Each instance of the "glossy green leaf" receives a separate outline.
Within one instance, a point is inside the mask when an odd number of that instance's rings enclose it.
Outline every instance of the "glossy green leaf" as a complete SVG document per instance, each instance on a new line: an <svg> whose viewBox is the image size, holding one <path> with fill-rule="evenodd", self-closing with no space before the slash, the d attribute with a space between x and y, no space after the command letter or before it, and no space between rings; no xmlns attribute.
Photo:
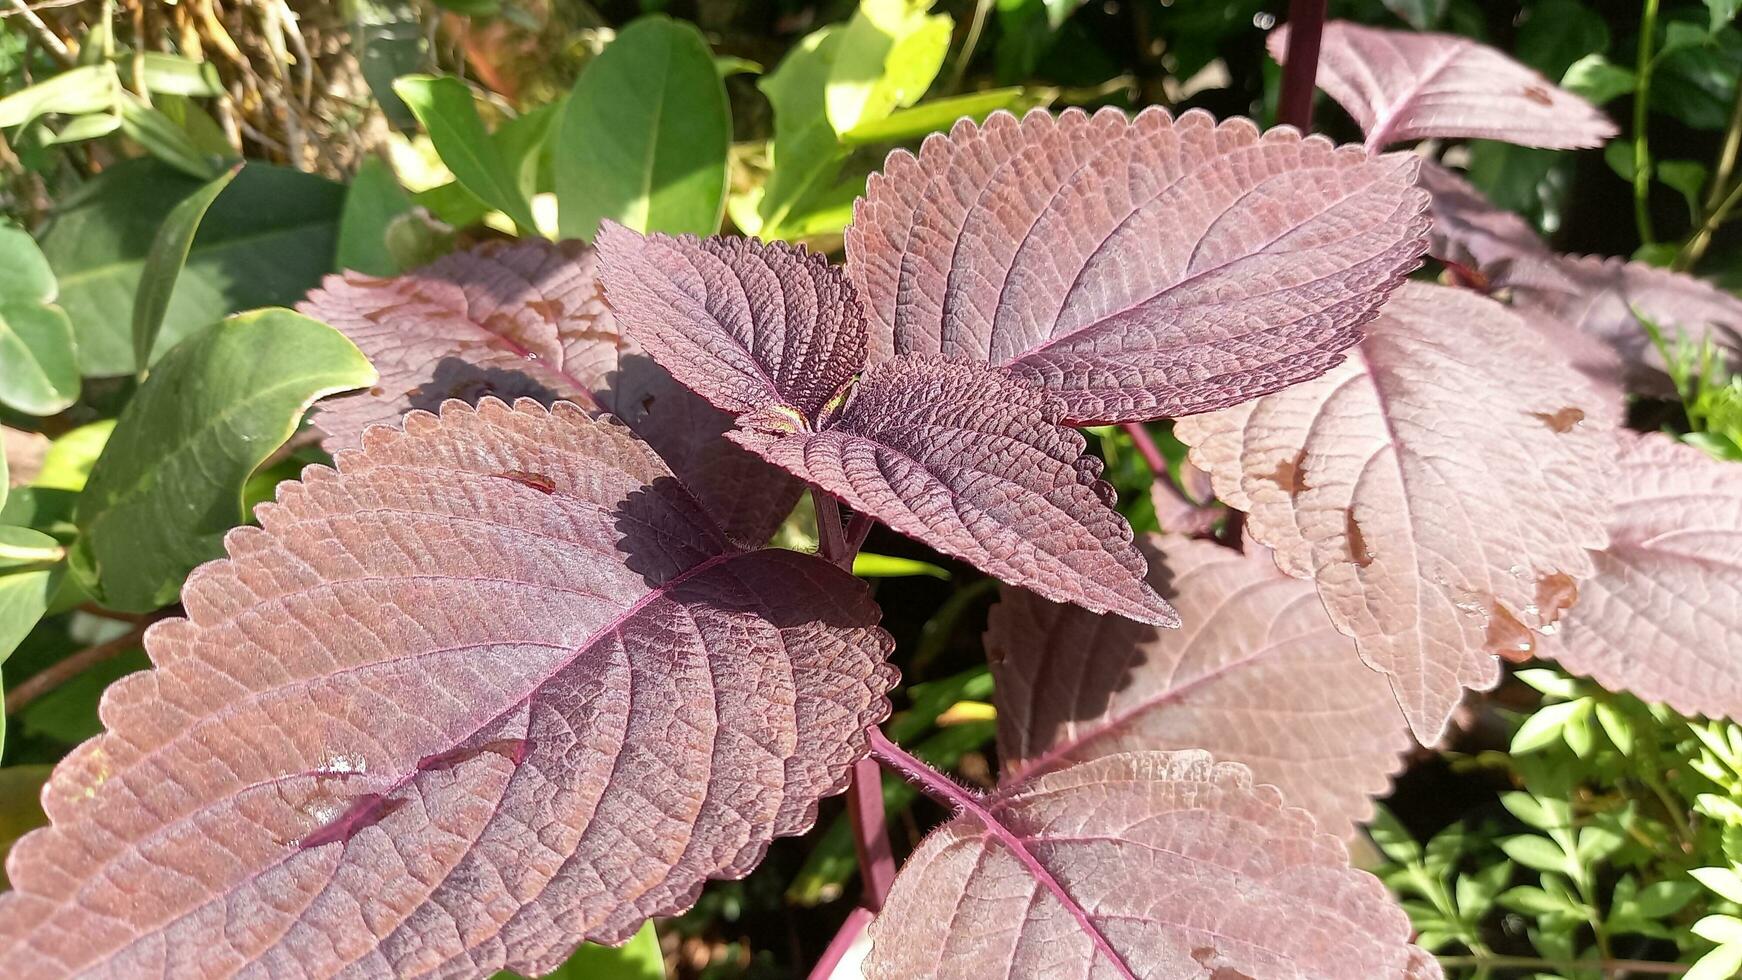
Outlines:
<svg viewBox="0 0 1742 980"><path fill-rule="evenodd" d="M1594 104L1600 105L1633 91L1638 83L1633 70L1614 64L1598 52L1583 57L1568 67L1561 81L1563 87L1583 97Z"/></svg>
<svg viewBox="0 0 1742 980"><path fill-rule="evenodd" d="M369 157L361 165L347 191L339 226L336 264L339 269L356 271L375 276L392 276L404 270L388 248L388 233L394 219L412 210L414 203L399 183L391 168L379 158Z"/></svg>
<svg viewBox="0 0 1742 980"><path fill-rule="evenodd" d="M158 52L146 52L141 56L141 68L146 88L154 93L195 97L219 97L225 92L215 66L209 62L197 61L180 55Z"/></svg>
<svg viewBox="0 0 1742 980"><path fill-rule="evenodd" d="M706 41L694 27L658 15L635 20L586 68L569 96L556 136L554 172L561 236L591 240L602 218L611 218L637 230L709 234L718 230L724 202L731 127L730 106Z"/></svg>
<svg viewBox="0 0 1742 980"><path fill-rule="evenodd" d="M1742 970L1742 943L1733 943L1719 946L1704 955L1682 976L1682 980L1733 980Z"/></svg>
<svg viewBox="0 0 1742 980"><path fill-rule="evenodd" d="M1742 944L1742 920L1730 915L1716 914L1706 916L1694 923L1690 930L1695 935L1708 940L1724 944Z"/></svg>
<svg viewBox="0 0 1742 980"><path fill-rule="evenodd" d="M893 142L904 142L919 139L933 132L946 132L959 118L968 117L978 122L997 110L1021 111L1030 100L1023 87L1008 87L927 101L910 108L896 111L881 119L864 121L840 138L848 146Z"/></svg>
<svg viewBox="0 0 1742 980"><path fill-rule="evenodd" d="M650 920L621 947L608 947L586 942L563 964L544 976L544 980L665 980L664 962L654 925ZM499 980L507 980L518 975L505 971L497 975Z"/></svg>
<svg viewBox="0 0 1742 980"><path fill-rule="evenodd" d="M1742 904L1742 872L1732 867L1709 867L1690 870L1691 876L1711 891L1730 901Z"/></svg>
<svg viewBox="0 0 1742 980"><path fill-rule="evenodd" d="M1526 834L1502 839L1498 843L1507 856L1527 867L1540 871L1566 873L1569 868L1569 858L1557 844L1545 837Z"/></svg>
<svg viewBox="0 0 1742 980"><path fill-rule="evenodd" d="M132 314L132 341L136 370L143 371L148 367L177 280L185 263L202 220L213 203L231 183L241 168L240 163L177 204L158 231L146 256Z"/></svg>
<svg viewBox="0 0 1742 980"><path fill-rule="evenodd" d="M202 152L185 130L161 111L144 103L134 96L126 95L117 101L116 106L122 132L160 160L199 180L211 180L217 175L218 161Z"/></svg>
<svg viewBox="0 0 1742 980"><path fill-rule="evenodd" d="M52 537L27 528L0 525L0 663L4 662L35 626L49 606L64 568L58 561L64 556L60 544Z"/></svg>
<svg viewBox="0 0 1742 980"><path fill-rule="evenodd" d="M947 581L951 577L948 571L936 565L923 561L887 555L860 553L854 559L853 574L863 577L898 577L927 576Z"/></svg>
<svg viewBox="0 0 1742 980"><path fill-rule="evenodd" d="M157 346L164 351L189 334L239 310L261 306L294 304L331 269L344 190L339 184L286 168L251 162L206 214L170 300ZM147 254L159 228L176 204L198 190L202 184L151 159L119 163L63 201L40 237L40 246L59 280L61 305L72 321L81 373L90 376L133 374L132 309Z"/></svg>
<svg viewBox="0 0 1742 980"><path fill-rule="evenodd" d="M1522 755L1542 749L1560 739L1567 723L1588 707L1588 702L1582 699L1568 702L1546 705L1527 718L1514 736L1511 745L1511 752L1516 755Z"/></svg>
<svg viewBox="0 0 1742 980"><path fill-rule="evenodd" d="M947 15L929 15L930 0L861 0L857 11L845 26L825 85L826 116L835 132L843 135L866 123L884 119L896 109L913 105L923 96L941 68L948 50L952 23Z"/></svg>
<svg viewBox="0 0 1742 980"><path fill-rule="evenodd" d="M30 415L50 415L65 409L75 401L80 389L72 327L65 313L53 303L58 293L54 274L34 239L18 228L0 225L0 300L0 403Z"/></svg>
<svg viewBox="0 0 1742 980"><path fill-rule="evenodd" d="M81 533L72 554L72 567L98 600L110 608L144 612L174 601L188 571L220 553L223 533L242 521L242 491L248 476L294 432L308 406L321 396L372 384L376 374L356 347L335 329L287 310L261 310L232 317L183 342L159 360L125 410L81 497L75 518Z"/></svg>
<svg viewBox="0 0 1742 980"><path fill-rule="evenodd" d="M536 226L527 201L478 114L472 92L461 80L448 76L411 75L394 81L394 90L421 122L441 159L462 185L490 206L505 213L524 234L536 234Z"/></svg>
<svg viewBox="0 0 1742 980"><path fill-rule="evenodd" d="M21 126L45 114L58 113L73 115L105 111L113 105L120 89L117 75L111 63L72 68L0 99L0 128L11 128Z"/></svg>
<svg viewBox="0 0 1742 980"><path fill-rule="evenodd" d="M530 200L541 191L550 189L553 158L552 137L567 99L539 106L501 123L492 137L505 164L524 197Z"/></svg>

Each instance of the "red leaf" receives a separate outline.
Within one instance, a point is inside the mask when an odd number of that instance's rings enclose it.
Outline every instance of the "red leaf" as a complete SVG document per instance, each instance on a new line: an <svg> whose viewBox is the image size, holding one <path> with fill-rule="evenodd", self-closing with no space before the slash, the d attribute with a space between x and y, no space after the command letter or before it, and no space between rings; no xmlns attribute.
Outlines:
<svg viewBox="0 0 1742 980"><path fill-rule="evenodd" d="M392 422L412 408L434 410L451 397L473 404L488 394L507 399L530 397L547 406L561 398L614 412L660 452L735 539L763 544L792 509L801 488L721 438L732 421L670 378L622 337L595 277L595 254L583 244L530 241L494 244L447 256L424 269L384 280L353 273L331 277L298 308L344 332L371 360L381 376L376 388L322 402L315 423L329 435L323 442L329 452L356 446L366 426Z"/></svg>
<svg viewBox="0 0 1742 980"><path fill-rule="evenodd" d="M1348 867L1346 850L1334 837L1318 833L1306 812L1284 806L1275 788L1254 785L1247 769L1195 752L1144 752L1112 755L1039 776L972 807L928 837L907 861L871 930L872 948L864 970L869 980L1036 978L1040 977L1257 978L1280 980L1332 977L1426 980L1442 976L1432 956L1409 944L1410 924L1376 878Z"/></svg>
<svg viewBox="0 0 1742 980"><path fill-rule="evenodd" d="M1416 264L1424 248L1426 194L1413 186L1416 159L1408 154L1375 158L1284 127L1263 134L1244 118L1218 123L1199 110L1174 118L1153 108L1130 120L1116 111L992 115L982 126L965 120L926 141L917 157L898 150L871 180L846 237L849 272L868 306L873 361L899 354L939 353L1002 367L1059 395L1074 423L1149 419L1221 408L1317 376L1337 363L1388 294Z"/></svg>
<svg viewBox="0 0 1742 980"><path fill-rule="evenodd" d="M1178 423L1175 434L1193 446L1193 460L1212 473L1220 499L1249 513L1248 529L1290 574L1313 578L1337 628L1355 638L1363 660L1388 675L1413 732L1425 744L1434 744L1466 687L1490 687L1500 676L1495 655L1525 656L1571 601L1565 589L1592 576L1590 549L1604 547L1614 443L1609 409L1540 337L1497 303L1467 291L1411 283L1399 291L1348 362L1325 377L1243 406Z"/></svg>
<svg viewBox="0 0 1742 980"><path fill-rule="evenodd" d="M1213 543L1152 535L1142 542L1151 560L1150 582L1179 609L1183 629L1162 631L1114 616L1099 616L1008 588L991 612L985 642L996 683L999 753L1007 783L1064 765L1122 751L1195 748L1250 767L1256 780L1277 786L1288 800L1312 813L1321 828L1346 837L1371 814L1371 797L1382 794L1411 741L1385 679L1362 663L1351 640L1336 631L1310 583L1283 576L1269 559L1246 557Z"/></svg>
<svg viewBox="0 0 1742 980"><path fill-rule="evenodd" d="M1562 149L1598 146L1617 133L1616 127L1586 100L1567 91L1498 50L1461 36L1375 28L1337 21L1324 25L1316 83L1350 113L1367 135L1367 148L1376 151L1394 143L1433 138L1478 138L1499 140L1526 146ZM1287 25L1272 31L1267 42L1271 57L1281 63L1287 48Z"/></svg>
<svg viewBox="0 0 1742 980"><path fill-rule="evenodd" d="M783 243L766 244L740 238L642 235L609 221L598 235L602 274L614 308L630 327L634 339L681 382L733 415L782 408L808 422L814 420L865 363L866 329L857 296L840 271L828 265L826 258Z"/></svg>
<svg viewBox="0 0 1742 980"><path fill-rule="evenodd" d="M1742 465L1720 461L1660 434L1627 434L1622 441L1617 511L1610 525L1611 544L1595 556L1597 576L1582 584L1579 603L1567 617L1561 637L1544 650L1572 671L1591 676L1607 687L1668 704L1683 713L1742 718L1742 667L1735 654L1742 646Z"/></svg>
<svg viewBox="0 0 1742 980"><path fill-rule="evenodd" d="M821 432L738 431L732 438L771 462L833 494L853 508L995 577L1054 599L1162 625L1178 625L1174 612L1143 581L1147 563L1132 543L1131 529L1110 505L1113 491L1100 477L1100 461L1083 455L1083 436L1057 424L1057 408L1048 395L982 367L934 358L904 357L871 366L853 390L840 414Z"/></svg>
<svg viewBox="0 0 1742 980"><path fill-rule="evenodd" d="M110 730L61 762L43 795L53 825L20 841L7 863L15 890L0 897L0 974L9 977L259 974L476 976L504 966L532 976L554 969L581 940L622 941L648 917L688 908L705 879L746 874L773 837L803 832L864 750L864 727L886 716L890 643L864 586L825 561L788 551L742 551L730 545L652 452L622 429L560 403L551 410L486 400L475 411L456 403L365 434L363 450L339 454L336 471L314 466L226 541L230 557L198 568L182 594L189 618L155 625L145 640L158 669L129 676L108 689L101 713Z"/></svg>
<svg viewBox="0 0 1742 980"><path fill-rule="evenodd" d="M1531 225L1518 215L1494 205L1464 179L1437 163L1423 161L1419 176L1420 185L1431 194L1431 223L1429 253L1444 261L1453 262L1486 275L1493 272L1496 263L1522 256L1549 255L1549 248Z"/></svg>

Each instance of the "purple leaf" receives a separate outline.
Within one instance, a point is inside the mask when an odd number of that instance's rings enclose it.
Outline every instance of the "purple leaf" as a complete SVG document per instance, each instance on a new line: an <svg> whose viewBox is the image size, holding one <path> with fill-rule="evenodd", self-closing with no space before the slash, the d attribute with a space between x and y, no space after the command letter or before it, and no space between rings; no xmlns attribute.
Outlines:
<svg viewBox="0 0 1742 980"><path fill-rule="evenodd" d="M368 355L382 377L373 389L322 402L316 420L329 452L356 446L366 426L393 422L410 409L434 410L451 397L473 404L488 394L507 399L530 397L546 405L563 398L616 413L661 454L736 540L764 543L790 511L802 488L721 438L732 420L678 384L622 337L595 277L596 255L583 245L530 240L454 253L417 272L385 280L352 273L330 277L298 309L341 330Z"/></svg>
<svg viewBox="0 0 1742 980"><path fill-rule="evenodd" d="M1660 434L1625 433L1621 445L1617 509L1610 526L1611 544L1595 556L1597 576L1582 584L1580 601L1567 617L1561 637L1543 651L1573 671L1591 676L1607 687L1668 704L1683 713L1742 718L1742 668L1734 655L1742 646L1742 465L1720 461Z"/></svg>
<svg viewBox="0 0 1742 980"><path fill-rule="evenodd" d="M1426 980L1442 976L1432 956L1409 944L1410 924L1374 877L1349 867L1343 844L1317 831L1309 814L1284 805L1275 788L1256 785L1244 766L1214 762L1203 752L1143 752L1112 755L1044 774L971 807L928 837L907 861L871 931L872 949L863 969L869 980L1037 978L1261 978L1280 980L1332 977Z"/></svg>
<svg viewBox="0 0 1742 980"><path fill-rule="evenodd" d="M1193 447L1192 459L1212 473L1220 499L1249 513L1248 529L1290 574L1313 579L1337 629L1355 638L1363 661L1386 674L1414 733L1423 744L1434 744L1466 688L1488 688L1499 678L1496 656L1528 657L1544 628L1553 626L1594 571L1588 550L1605 546L1614 448L1612 418L1603 402L1543 339L1497 303L1468 291L1412 283L1398 291L1348 362L1323 378L1221 413L1180 421L1175 433Z"/></svg>
<svg viewBox="0 0 1742 980"><path fill-rule="evenodd" d="M1278 786L1286 799L1311 813L1321 828L1347 838L1371 813L1371 798L1384 792L1411 740L1384 677L1363 665L1351 640L1336 631L1310 583L1280 574L1270 559L1249 557L1209 542L1151 536L1142 541L1151 563L1150 581L1179 611L1183 629L1162 631L1117 617L1099 616L1008 588L990 614L985 643L996 683L999 753L1007 783L1061 766L1122 751L1197 748L1250 767L1256 780Z"/></svg>
<svg viewBox="0 0 1742 980"><path fill-rule="evenodd" d="M365 433L362 450L339 454L336 471L316 466L258 511L262 527L231 531L228 558L198 568L182 594L189 618L156 624L145 640L157 668L113 684L101 705L108 730L59 764L43 796L53 825L21 840L7 862L15 890L0 897L0 974L8 977L263 974L475 977L504 966L532 976L554 969L581 940L623 941L648 917L688 908L706 878L743 876L774 837L808 829L819 797L840 791L895 678L876 608L861 582L811 555L734 548L652 452L623 429L560 403L550 410L486 400L475 410L456 403Z"/></svg>
<svg viewBox="0 0 1742 980"><path fill-rule="evenodd" d="M986 368L932 357L905 357L872 365L852 391L838 417L820 432L741 429L731 437L767 460L834 495L853 508L1004 581L1033 590L1049 598L1165 626L1179 624L1173 610L1143 581L1147 566L1125 521L1111 506L1114 490L1100 479L1100 460L1083 455L1084 437L1058 424L1057 407L1049 395Z"/></svg>
<svg viewBox="0 0 1742 980"><path fill-rule="evenodd" d="M1430 230L1429 252L1435 257L1486 275L1498 262L1523 256L1541 256L1549 254L1548 246L1529 223L1517 214L1495 206L1460 176L1434 162L1424 160L1419 175L1420 185L1431 194L1432 226Z"/></svg>
<svg viewBox="0 0 1742 980"><path fill-rule="evenodd" d="M1651 394L1673 396L1661 358L1635 311L1659 326L1671 341L1681 332L1697 345L1708 338L1732 366L1742 366L1742 301L1691 276L1616 258L1546 255L1521 257L1501 265L1491 277L1497 287L1509 290L1515 308L1537 320L1556 320L1612 349L1619 359L1627 385Z"/></svg>
<svg viewBox="0 0 1742 980"><path fill-rule="evenodd" d="M1063 399L1067 419L1076 423L1149 419L1221 408L1317 376L1335 364L1424 251L1426 194L1413 186L1417 159L1406 154L1375 158L1284 127L1263 134L1245 118L1220 123L1199 110L1175 118L1152 108L1131 119L1110 108L1094 114L996 113L980 126L966 120L926 141L917 157L898 150L871 180L846 237L849 273L868 306L873 361L899 354L934 353L991 364L1043 385Z"/></svg>
<svg viewBox="0 0 1742 980"><path fill-rule="evenodd" d="M1341 21L1325 24L1316 83L1348 112L1367 134L1366 146L1374 152L1394 143L1433 138L1480 138L1554 149L1597 147L1618 132L1615 126L1594 106L1498 50L1460 36L1365 27ZM1287 25L1272 31L1267 42L1271 57L1281 64L1287 48Z"/></svg>
<svg viewBox="0 0 1742 980"><path fill-rule="evenodd" d="M642 235L608 221L598 236L601 270L612 304L634 338L664 368L716 406L736 415L762 410L783 410L807 422L815 420L866 362L865 320L854 289L824 257L784 243L767 244L740 238Z"/></svg>

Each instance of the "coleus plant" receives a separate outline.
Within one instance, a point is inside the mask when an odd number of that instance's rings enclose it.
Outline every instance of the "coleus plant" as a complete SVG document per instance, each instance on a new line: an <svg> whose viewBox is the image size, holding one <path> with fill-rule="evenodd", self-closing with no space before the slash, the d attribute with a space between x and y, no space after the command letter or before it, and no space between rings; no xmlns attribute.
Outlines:
<svg viewBox="0 0 1742 980"><path fill-rule="evenodd" d="M1627 658L1657 618L1629 614L1640 596L1688 596L1735 555L1665 539L1651 500L1692 494L1734 504L1735 478L1713 469L1654 484L1651 436L1615 468L1616 407L1578 375L1521 305L1404 279L1427 246L1427 194L1415 186L1418 161L1237 121L1151 111L991 116L892 157L856 207L844 271L787 246L602 230L597 247L535 243L477 249L401 279L334 278L307 303L372 356L381 384L326 404L317 418L337 456L290 485L184 587L185 617L153 626L146 644L158 668L114 684L102 707L109 730L62 762L43 794L52 825L16 845L0 910L0 971L9 976L271 973L442 976L553 969L580 940L622 941L646 918L688 908L707 879L747 874L774 837L806 831L822 798L852 785L866 858L869 976L1438 977L1376 879L1349 868L1342 842L1409 742L1439 734L1464 688L1493 682L1497 656L1561 655L1574 667L1692 699L1687 649L1735 625L1712 621ZM877 521L996 575L1007 587L990 625L1004 773L991 794L969 792L879 732L896 674L869 590L843 569ZM1224 502L1249 512L1247 553L1173 536L1134 540L1074 425L1187 416L1178 426ZM867 756L913 781L952 812L892 881ZM805 483L817 500L818 556L761 547ZM1403 111L1409 91L1374 110L1370 150L1449 125ZM1440 81L1459 91L1494 73L1459 71ZM1689 706L1728 712L1727 686ZM1430 89L1398 71L1379 84Z"/></svg>

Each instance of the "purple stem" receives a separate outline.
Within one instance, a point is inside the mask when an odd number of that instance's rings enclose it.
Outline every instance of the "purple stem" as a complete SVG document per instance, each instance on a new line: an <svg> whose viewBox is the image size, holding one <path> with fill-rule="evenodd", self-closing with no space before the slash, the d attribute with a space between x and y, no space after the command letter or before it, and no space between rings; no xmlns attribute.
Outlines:
<svg viewBox="0 0 1742 980"><path fill-rule="evenodd" d="M1278 121L1306 132L1310 130L1313 98L1320 52L1321 37L1327 14L1327 0L1290 0L1287 23L1289 28L1278 107Z"/></svg>
<svg viewBox="0 0 1742 980"><path fill-rule="evenodd" d="M878 728L867 729L873 758L903 777L928 796L946 807L954 814L971 816L980 823L990 837L1004 846L1025 868L1073 916L1101 954L1126 980L1137 980L1136 975L1122 957L1111 945L1083 908L1029 849L1024 841L1008 829L987 807L981 795L962 786L889 740Z"/></svg>
<svg viewBox="0 0 1742 980"><path fill-rule="evenodd" d="M829 980L843 958L874 918L874 913L862 907L855 907L848 915L845 921L809 974L809 980Z"/></svg>
<svg viewBox="0 0 1742 980"><path fill-rule="evenodd" d="M850 555L856 557L876 522L874 518L856 512L849 521L845 534L847 547Z"/></svg>
<svg viewBox="0 0 1742 980"><path fill-rule="evenodd" d="M811 490L819 541L819 553L821 557L849 571L852 567L854 549L850 550L844 535L840 507L835 497L813 486Z"/></svg>
<svg viewBox="0 0 1742 980"><path fill-rule="evenodd" d="M880 767L875 759L867 757L855 764L847 796L849 819L853 831L855 847L863 881L862 906L871 913L881 912L894 880L896 870L889 837L887 833Z"/></svg>

